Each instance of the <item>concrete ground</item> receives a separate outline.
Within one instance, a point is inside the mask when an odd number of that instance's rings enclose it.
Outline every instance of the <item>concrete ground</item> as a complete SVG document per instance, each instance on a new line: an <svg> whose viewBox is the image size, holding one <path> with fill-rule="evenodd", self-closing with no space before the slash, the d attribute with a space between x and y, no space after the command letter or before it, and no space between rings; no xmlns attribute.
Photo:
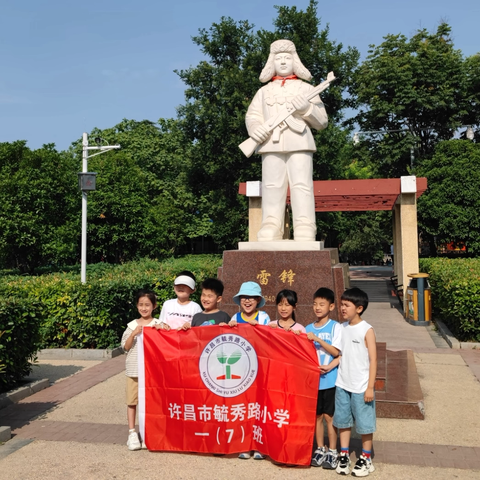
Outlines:
<svg viewBox="0 0 480 480"><path fill-rule="evenodd" d="M0 412L0 425L14 424L14 438L0 447L0 479L156 479L161 478L184 479L280 479L339 478L335 472L314 468L284 467L275 465L269 461L239 460L236 455L217 457L205 455L140 451L131 453L125 446L127 434L124 388L123 357L102 362L74 361L43 361L34 375L41 377L46 371L55 385ZM375 326L378 341L387 342L387 349L413 349L425 405L425 420L378 419L374 443L376 471L370 477L381 479L480 479L480 385L479 381L480 351L451 350L435 339L428 328L409 325L394 305L387 302L371 302L364 318Z"/></svg>
<svg viewBox="0 0 480 480"><path fill-rule="evenodd" d="M194 480L200 479L217 480L245 479L302 480L325 478L333 479L340 478L335 472L316 468L298 468L278 467L268 461L240 460L234 457L216 457L167 453L152 453L147 451L129 452L124 445L98 445L86 443L35 441L17 451L0 462L0 479L26 479L33 480L54 479L90 480L115 479L135 480L158 479L171 479ZM392 479L411 480L417 478L424 480L479 479L479 470L421 467L415 466L375 463L376 471L369 476L374 479Z"/></svg>
<svg viewBox="0 0 480 480"><path fill-rule="evenodd" d="M32 371L28 378L33 381L40 380L48 377L50 384L53 384L68 377L100 363L102 361L72 360L67 362L64 360L40 360L33 365Z"/></svg>

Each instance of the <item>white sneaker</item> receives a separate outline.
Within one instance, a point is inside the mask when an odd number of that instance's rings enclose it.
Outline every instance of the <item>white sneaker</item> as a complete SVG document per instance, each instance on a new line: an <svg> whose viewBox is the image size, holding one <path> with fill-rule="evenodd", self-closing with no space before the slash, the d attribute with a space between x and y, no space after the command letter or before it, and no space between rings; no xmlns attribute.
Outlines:
<svg viewBox="0 0 480 480"><path fill-rule="evenodd" d="M261 452L255 451L254 450L253 459L257 460L261 460L265 459L265 456L260 453Z"/></svg>
<svg viewBox="0 0 480 480"><path fill-rule="evenodd" d="M127 444L128 449L132 451L140 450L142 448L137 432L133 431L134 432L130 432L128 437Z"/></svg>
<svg viewBox="0 0 480 480"><path fill-rule="evenodd" d="M311 460L311 466L317 467L321 467L323 464L326 458L327 454L325 447L321 447L316 449Z"/></svg>
<svg viewBox="0 0 480 480"><path fill-rule="evenodd" d="M338 460L336 470L337 473L343 475L349 475L350 473L350 469L351 463L349 455L343 454L338 455Z"/></svg>
<svg viewBox="0 0 480 480"><path fill-rule="evenodd" d="M364 477L375 471L375 468L371 460L362 455L361 454L355 465L352 471L352 476L360 477Z"/></svg>
<svg viewBox="0 0 480 480"><path fill-rule="evenodd" d="M243 452L238 455L239 460L240 459L250 459L251 457L251 456L250 452Z"/></svg>
<svg viewBox="0 0 480 480"><path fill-rule="evenodd" d="M326 457L322 465L323 469L334 470L337 466L337 462L338 454L337 452L330 449L327 453Z"/></svg>

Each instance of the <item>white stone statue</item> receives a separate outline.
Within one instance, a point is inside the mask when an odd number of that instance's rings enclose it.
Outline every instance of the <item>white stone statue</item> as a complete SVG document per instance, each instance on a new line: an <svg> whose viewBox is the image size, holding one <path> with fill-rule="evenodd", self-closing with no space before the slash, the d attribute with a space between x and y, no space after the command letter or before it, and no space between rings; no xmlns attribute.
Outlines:
<svg viewBox="0 0 480 480"><path fill-rule="evenodd" d="M287 189L289 185L293 219L294 241L314 241L316 234L315 207L313 187L313 153L316 149L314 140L310 127L320 130L326 128L328 119L324 106L317 92L324 90L335 77L330 73L327 81L315 88L301 79L309 81L312 77L300 60L293 43L288 40L279 40L272 43L268 60L260 76L260 82L270 82L257 92L248 109L246 116L246 127L251 138L239 146L248 157L255 150L262 155L262 223L258 235L258 241L269 241L282 240L284 231L284 219ZM254 148L248 153L242 146L250 141ZM284 114L282 118L278 117L279 112Z"/></svg>

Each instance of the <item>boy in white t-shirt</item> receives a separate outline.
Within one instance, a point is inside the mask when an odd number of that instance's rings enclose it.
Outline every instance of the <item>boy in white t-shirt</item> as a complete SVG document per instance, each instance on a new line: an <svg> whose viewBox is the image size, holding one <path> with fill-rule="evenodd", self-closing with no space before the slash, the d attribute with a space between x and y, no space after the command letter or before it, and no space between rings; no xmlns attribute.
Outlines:
<svg viewBox="0 0 480 480"><path fill-rule="evenodd" d="M190 300L190 295L195 291L196 281L194 274L189 271L181 271L174 280L174 288L177 298L165 301L162 308L159 319L161 323L166 324L171 329L181 330L186 324L190 325L194 315L202 311L202 308L195 302Z"/></svg>
<svg viewBox="0 0 480 480"><path fill-rule="evenodd" d="M347 476L350 472L349 446L352 426L355 424L356 431L362 436L362 452L351 472L353 476L362 477L367 476L375 470L371 457L373 442L373 434L376 429L375 394L374 390L377 367L376 339L373 327L361 318L368 305L368 295L362 290L358 288L350 288L341 295L341 311L344 321L341 326L342 331L341 348L342 355L336 381L335 410L333 423L339 430L341 452L338 458L336 472Z"/></svg>

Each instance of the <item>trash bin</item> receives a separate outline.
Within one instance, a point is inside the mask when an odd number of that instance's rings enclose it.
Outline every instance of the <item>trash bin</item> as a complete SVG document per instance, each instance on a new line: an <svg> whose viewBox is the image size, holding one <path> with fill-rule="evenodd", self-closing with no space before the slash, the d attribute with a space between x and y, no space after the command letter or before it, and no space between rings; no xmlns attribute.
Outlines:
<svg viewBox="0 0 480 480"><path fill-rule="evenodd" d="M407 295L406 299L407 307L405 314L406 319L410 324L418 326L429 326L431 319L431 291L428 279L429 275L424 273L407 274L411 279L406 291Z"/></svg>

